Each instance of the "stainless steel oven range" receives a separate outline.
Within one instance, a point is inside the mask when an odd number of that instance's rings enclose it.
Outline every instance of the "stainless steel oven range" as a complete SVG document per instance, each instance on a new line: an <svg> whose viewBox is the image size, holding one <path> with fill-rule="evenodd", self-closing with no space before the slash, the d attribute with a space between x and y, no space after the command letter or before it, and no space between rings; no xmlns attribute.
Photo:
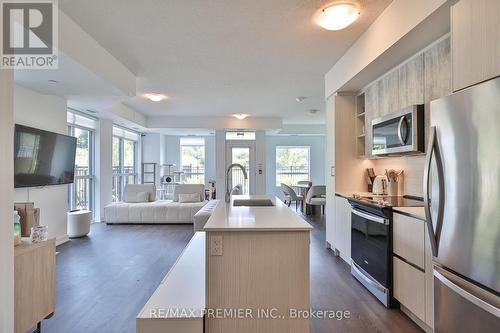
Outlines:
<svg viewBox="0 0 500 333"><path fill-rule="evenodd" d="M423 202L420 198L404 197L375 196L377 197L365 197L349 198L348 200L351 205L351 274L362 284L381 302L387 307L393 307L398 305L392 294L393 281L392 276L393 272L392 247L392 207L397 206L423 206Z"/></svg>

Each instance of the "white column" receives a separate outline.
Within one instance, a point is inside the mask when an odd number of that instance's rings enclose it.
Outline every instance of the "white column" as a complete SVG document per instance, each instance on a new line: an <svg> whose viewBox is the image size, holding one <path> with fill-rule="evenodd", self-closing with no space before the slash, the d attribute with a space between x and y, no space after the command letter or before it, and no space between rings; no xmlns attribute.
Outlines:
<svg viewBox="0 0 500 333"><path fill-rule="evenodd" d="M96 134L96 166L95 171L96 171L95 194L95 221L100 222L104 221L104 206L112 202L112 150L113 128L113 124L111 120L105 119L101 119Z"/></svg>
<svg viewBox="0 0 500 333"><path fill-rule="evenodd" d="M221 129L222 130L216 130L215 138L216 142L215 144L216 160L216 183L217 199L224 200L225 194L225 183L226 161L226 151L225 134L225 130Z"/></svg>
<svg viewBox="0 0 500 333"><path fill-rule="evenodd" d="M257 130L256 133L256 148L255 161L256 165L255 170L256 170L255 183L255 194L262 195L266 194L266 136L264 130ZM259 169L262 169L262 173L259 175Z"/></svg>
<svg viewBox="0 0 500 333"><path fill-rule="evenodd" d="M11 333L14 331L14 256L13 233L13 204L14 200L13 167L13 130L14 126L13 115L13 71L1 69L0 72L0 174L0 184L2 184L2 189L0 193L0 227L0 332Z"/></svg>

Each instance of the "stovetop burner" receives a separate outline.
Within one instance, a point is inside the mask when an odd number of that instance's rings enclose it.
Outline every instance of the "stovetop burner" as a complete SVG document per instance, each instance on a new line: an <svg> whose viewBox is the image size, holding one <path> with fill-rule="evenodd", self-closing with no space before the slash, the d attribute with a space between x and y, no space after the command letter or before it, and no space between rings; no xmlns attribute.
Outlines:
<svg viewBox="0 0 500 333"><path fill-rule="evenodd" d="M410 196L395 196L381 195L363 196L354 194L352 198L360 203L363 203L380 207L424 207L423 199L418 197Z"/></svg>

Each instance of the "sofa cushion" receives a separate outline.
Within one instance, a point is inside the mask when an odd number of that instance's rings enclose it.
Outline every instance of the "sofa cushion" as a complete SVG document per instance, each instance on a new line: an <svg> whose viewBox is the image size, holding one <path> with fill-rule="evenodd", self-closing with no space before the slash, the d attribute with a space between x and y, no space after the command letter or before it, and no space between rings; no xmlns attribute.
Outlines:
<svg viewBox="0 0 500 333"><path fill-rule="evenodd" d="M173 202L169 200L159 200L154 202L138 203L129 203L119 202L110 204L104 207L105 221L109 223L193 223L193 216L207 203L206 201L193 203L183 203Z"/></svg>
<svg viewBox="0 0 500 333"><path fill-rule="evenodd" d="M130 184L126 185L124 190L124 194L125 202L127 200L128 196L133 196L137 193L142 192L146 192L150 195L148 195L148 199L147 201L151 202L155 201L156 197L156 188L154 184Z"/></svg>
<svg viewBox="0 0 500 333"><path fill-rule="evenodd" d="M149 193L147 192L125 192L125 195L124 202L129 203L140 203L149 202Z"/></svg>
<svg viewBox="0 0 500 333"><path fill-rule="evenodd" d="M200 198L204 198L205 196L205 188L204 184L180 184L175 186L174 190L174 194L173 201L175 202L179 202L179 194L187 194L198 193Z"/></svg>
<svg viewBox="0 0 500 333"><path fill-rule="evenodd" d="M199 193L179 193L178 195L179 199L178 203L187 203L200 202L201 200Z"/></svg>

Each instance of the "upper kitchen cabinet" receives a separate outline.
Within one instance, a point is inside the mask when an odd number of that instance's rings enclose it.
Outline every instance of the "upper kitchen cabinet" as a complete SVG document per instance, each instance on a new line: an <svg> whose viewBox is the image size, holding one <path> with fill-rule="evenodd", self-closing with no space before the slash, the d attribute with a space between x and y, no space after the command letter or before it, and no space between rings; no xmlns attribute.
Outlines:
<svg viewBox="0 0 500 333"><path fill-rule="evenodd" d="M398 68L399 84L399 107L403 108L411 105L424 103L424 55L420 54Z"/></svg>
<svg viewBox="0 0 500 333"><path fill-rule="evenodd" d="M399 101L399 80L398 71L394 70L383 77L379 82L379 103L378 110L379 108L378 116L382 116L388 114L399 111L400 110Z"/></svg>
<svg viewBox="0 0 500 333"><path fill-rule="evenodd" d="M451 8L452 63L453 91L456 91L492 78L500 75L500 0L460 0Z"/></svg>
<svg viewBox="0 0 500 333"><path fill-rule="evenodd" d="M450 38L445 38L434 45L424 52L424 71L425 83L424 87L425 91L425 102L427 103L431 101L448 95L452 93L451 67L450 44Z"/></svg>
<svg viewBox="0 0 500 333"><path fill-rule="evenodd" d="M376 81L366 88L365 93L365 155L369 158L372 154L372 134L371 121L378 116L379 86L378 82Z"/></svg>

